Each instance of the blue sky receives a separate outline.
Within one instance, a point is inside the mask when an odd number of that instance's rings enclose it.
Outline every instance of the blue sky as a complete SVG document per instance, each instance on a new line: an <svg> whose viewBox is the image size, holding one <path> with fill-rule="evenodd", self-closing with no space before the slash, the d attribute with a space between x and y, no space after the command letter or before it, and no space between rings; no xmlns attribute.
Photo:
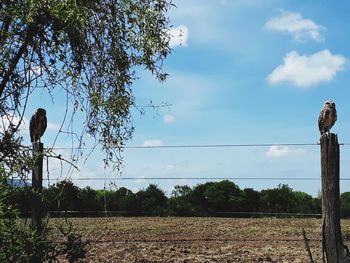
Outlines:
<svg viewBox="0 0 350 263"><path fill-rule="evenodd" d="M316 143L320 140L317 124L318 114L325 100L335 100L339 118L332 131L338 134L340 142L350 142L349 66L350 50L349 4L345 1L239 0L174 0L176 7L170 11L173 52L164 63L165 71L171 75L165 83L159 83L147 72L139 71L140 80L135 81L133 88L138 105L145 105L152 101L155 105L166 103L172 106L157 109L147 109L144 115L133 111L133 120L136 129L132 140L128 142L127 146L229 144L253 144ZM287 183L295 190L304 191L316 197L320 188L320 181L302 181L296 179L306 177L320 178L319 146L275 146L269 147L215 148L124 149L124 163L121 174L103 168L103 154L97 150L86 160L78 161L80 172L71 170L64 164L63 171L56 161L49 161L49 178L114 177L116 186L126 186L135 191L146 187L150 183L156 183L169 194L175 184L187 184L191 186L206 182L202 180L148 180L147 177L225 177L229 178L274 177L282 180L233 180L242 188L251 187L257 190L275 187L280 183ZM47 107L50 125L44 139L45 145L51 145L62 121L66 101L58 93L54 97L54 105L45 92L36 92L29 102L27 120L36 107ZM341 146L341 177L350 178L350 146ZM105 181L76 181L79 186L103 187ZM60 134L56 146L69 147L69 137ZM341 180L341 191L350 191L350 183ZM123 177L137 177L139 180L119 180ZM69 157L70 152L61 149L62 154ZM79 118L75 125L79 128Z"/></svg>

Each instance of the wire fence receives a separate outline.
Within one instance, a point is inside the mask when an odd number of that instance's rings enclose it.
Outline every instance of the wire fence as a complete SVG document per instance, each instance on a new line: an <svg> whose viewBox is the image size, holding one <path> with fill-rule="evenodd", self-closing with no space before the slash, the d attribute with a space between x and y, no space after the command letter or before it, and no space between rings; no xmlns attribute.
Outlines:
<svg viewBox="0 0 350 263"><path fill-rule="evenodd" d="M272 181L320 181L321 177L270 177L262 176L244 177L240 176L230 177L204 177L182 176L171 176L149 177L145 176L135 177L136 176L128 177L124 177L118 176L112 177L69 177L63 178L72 181L122 181L145 180L249 180ZM305 143L263 143L241 144L190 144L168 145L143 145L121 146L122 149L141 150L183 149L210 148L248 148L279 147L298 147L302 146L307 147L321 146L319 142L314 143L310 142ZM46 149L55 150L92 150L97 148L95 147L55 147L49 148ZM340 146L350 146L350 142L346 142L344 143L339 143ZM341 177L340 180L345 181L350 181L350 177ZM43 178L44 181L50 181L50 178ZM30 182L29 177L26 181ZM56 178L57 181L60 178Z"/></svg>
<svg viewBox="0 0 350 263"><path fill-rule="evenodd" d="M298 213L276 212L265 212L259 211L261 212L211 212L193 213L188 216L195 217L232 217L237 218L242 217L246 218L247 217L253 218L264 217L291 218L321 218L322 214L318 213ZM79 217L97 217L120 216L125 216L123 217L132 216L154 216L153 212L129 211L119 211L108 210L104 211L49 211L47 212L50 217L60 217L64 216ZM30 216L30 211L27 215Z"/></svg>
<svg viewBox="0 0 350 263"><path fill-rule="evenodd" d="M78 177L68 176L64 177L50 178L43 178L44 181L71 180L70 181L127 181L142 180L214 180L238 180L281 181L321 181L320 177L277 177L256 176L248 177L239 176L229 177L219 177L215 176L211 177L177 176L161 176L157 177L141 176L137 177L133 176L127 177L116 176L112 177L108 176L108 177L103 176L99 177ZM174 149L190 149L213 148L246 148L281 147L313 147L320 146L320 142L299 142L295 143L253 143L239 144L233 143L227 144L189 144L167 145L133 145L129 146L125 145L120 147L121 149L140 150L151 150ZM47 147L46 149L51 150L92 150L96 149L96 146L92 147ZM342 146L350 146L350 141L338 144ZM339 180L346 181L350 181L350 177L343 177ZM48 160L47 158L47 174L50 175ZM25 182L32 182L29 177ZM68 170L71 174L71 169Z"/></svg>
<svg viewBox="0 0 350 263"><path fill-rule="evenodd" d="M125 149L160 149L183 148L231 148L235 147L239 148L246 147L261 147L284 146L320 146L319 142L315 143L267 143L245 144L190 144L168 145L138 145L124 146L120 146L120 148ZM96 147L54 147L50 148L48 149L57 150L75 150L79 149L84 150L89 150L96 149ZM350 146L350 142L346 142L344 143L339 143L340 146Z"/></svg>
<svg viewBox="0 0 350 263"><path fill-rule="evenodd" d="M125 241L126 240L108 239L97 240L89 239L86 241L94 245L100 244L111 243L115 244L136 243L186 243L203 242L207 243L212 242L224 242L247 243L254 243L259 242L274 243L283 242L287 243L294 242L300 242L304 243L306 241L302 238L254 238L256 239L251 238L247 239L248 238L210 238L184 238L168 239L164 238L158 239L132 239ZM308 238L309 241L316 242L320 242L323 240L320 238ZM66 242L61 241L57 241L53 243L63 244Z"/></svg>
<svg viewBox="0 0 350 263"><path fill-rule="evenodd" d="M222 237L209 236L195 237L184 237L180 235L174 238L169 238L165 235L161 235L150 238L140 238L140 237L128 239L119 238L118 234L112 235L112 231L107 230L103 231L103 223L101 220L100 239L96 236L86 240L93 245L112 243L110 244L143 243L169 243L220 242L232 242L241 244L259 242L273 243L280 242L284 245L284 243L303 243L306 241L300 236L286 237L278 237L265 238L262 236L243 238L222 236ZM74 177L64 178L64 180L75 181L86 181L90 182L99 181L112 181L116 182L120 181L151 180L161 181L174 180L198 180L202 181L227 180L245 180L276 181L280 182L287 181L308 181L317 182L321 181L321 177L287 177L245 176L219 176L209 177L205 176L201 177L187 176L154 176L136 177L132 176L126 177L121 176L105 177ZM124 149L139 150L163 149L216 148L251 148L280 146L301 147L314 147L319 146L319 143L287 143L277 144L212 144L190 145L166 145L144 146L125 146ZM319 219L323 216L319 213L292 213L262 212L218 212L198 214L193 214L188 216L217 217L254 218L266 217L285 218L315 218ZM139 217L154 216L154 214L148 212L130 211L120 211L107 210L103 211L47 211L47 215L52 218L57 217L107 217L120 216L127 217L131 217L135 216ZM323 239L315 237L307 240L318 243ZM71 149L73 148L56 147L50 149L59 150ZM350 181L350 177L343 177L339 180L346 181ZM350 146L350 143L342 143L341 146ZM49 177L42 180L50 182ZM54 243L65 243L57 240ZM31 178L24 181L31 182ZM106 208L106 195L104 202ZM28 213L27 217L31 217L30 213ZM92 149L88 147L84 149ZM107 223L105 225L107 229Z"/></svg>
<svg viewBox="0 0 350 263"><path fill-rule="evenodd" d="M202 181L209 180L255 180L278 181L320 181L322 178L314 177L105 177L90 177L92 178L86 177L86 178L83 177L79 178L65 178L62 180L73 181L117 181L122 180L120 181L137 180L204 180ZM350 178L346 177L339 179L342 181L350 181ZM54 179L43 178L43 181L54 181ZM33 179L25 179L24 182L31 182ZM61 178L56 178L59 179Z"/></svg>
<svg viewBox="0 0 350 263"><path fill-rule="evenodd" d="M321 181L321 177L282 177L250 176L231 176L219 177L215 176L211 177L171 176L149 176L139 177L107 176L109 177L102 176L100 177L71 177L50 179L48 178L43 178L43 181L49 182L62 180L71 181L103 181L106 183L106 181L116 182L123 181L134 181L139 180L146 181L189 180L207 181L226 180L234 181L232 180L276 181L280 182L289 181L314 181L318 182ZM170 145L138 146L125 146L122 148L129 149L168 149L181 148L179 149L198 148L248 148L282 146L298 147L302 146L313 147L319 146L319 143L259 143L255 144L212 144ZM289 217L319 217L321 214L279 213L252 212L218 212L209 216L216 216L237 217L242 216L255 217L266 216ZM68 215L72 216L76 215L99 216L120 215L124 216L133 215L148 215L147 213L128 211L77 211L50 211L50 215ZM350 177L341 177L340 181L350 181ZM73 149L71 148L59 147L49 148L52 149ZM350 143L341 143L342 146L349 146ZM25 182L29 182L33 181L29 178L24 180ZM84 149L93 149L88 147ZM104 187L106 190L106 185Z"/></svg>

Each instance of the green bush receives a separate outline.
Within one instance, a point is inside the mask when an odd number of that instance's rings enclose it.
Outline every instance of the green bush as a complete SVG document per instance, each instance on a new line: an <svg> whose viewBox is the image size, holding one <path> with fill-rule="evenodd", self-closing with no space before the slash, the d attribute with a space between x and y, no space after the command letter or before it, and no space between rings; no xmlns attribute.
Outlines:
<svg viewBox="0 0 350 263"><path fill-rule="evenodd" d="M9 205L7 198L11 190L4 182L0 182L0 262L33 262L53 261L57 256L58 252L53 243L48 240L48 227L44 224L41 231L37 231L28 223L24 220L19 218L19 213L13 206Z"/></svg>
<svg viewBox="0 0 350 263"><path fill-rule="evenodd" d="M66 259L70 262L75 262L80 258L85 258L89 242L82 240L81 236L74 232L72 227L67 221L64 225L57 227L64 242L53 242L49 237L53 233L47 224L48 220L43 220L40 230L34 227L27 220L20 218L20 213L10 202L11 196L13 196L13 192L19 190L5 184L4 180L0 180L0 263L15 262L28 262L32 263L45 262L56 262L59 255L66 255Z"/></svg>

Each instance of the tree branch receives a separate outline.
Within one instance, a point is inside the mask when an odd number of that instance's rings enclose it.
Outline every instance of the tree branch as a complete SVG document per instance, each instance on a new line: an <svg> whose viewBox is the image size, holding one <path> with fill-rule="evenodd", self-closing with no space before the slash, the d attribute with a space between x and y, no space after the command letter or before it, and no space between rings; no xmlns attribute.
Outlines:
<svg viewBox="0 0 350 263"><path fill-rule="evenodd" d="M0 84L0 97L1 97L9 80L19 61L19 60L25 52L30 42L32 42L33 38L35 35L37 31L37 26L33 23L28 25L28 27L26 31L26 35L23 43L19 49L17 53L12 60L7 71L6 72Z"/></svg>

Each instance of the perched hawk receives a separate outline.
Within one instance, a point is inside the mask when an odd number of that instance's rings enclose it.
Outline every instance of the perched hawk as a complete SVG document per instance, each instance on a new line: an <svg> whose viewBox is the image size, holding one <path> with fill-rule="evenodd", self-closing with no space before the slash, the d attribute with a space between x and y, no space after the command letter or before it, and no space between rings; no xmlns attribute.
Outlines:
<svg viewBox="0 0 350 263"><path fill-rule="evenodd" d="M38 108L34 113L31 118L30 123L29 129L30 133L31 142L33 143L39 140L40 143L40 138L44 133L46 129L47 125L46 110L41 108Z"/></svg>
<svg viewBox="0 0 350 263"><path fill-rule="evenodd" d="M322 109L320 112L318 122L319 130L322 136L325 133L329 133L329 131L334 124L337 119L336 106L334 102L332 101L325 101Z"/></svg>

